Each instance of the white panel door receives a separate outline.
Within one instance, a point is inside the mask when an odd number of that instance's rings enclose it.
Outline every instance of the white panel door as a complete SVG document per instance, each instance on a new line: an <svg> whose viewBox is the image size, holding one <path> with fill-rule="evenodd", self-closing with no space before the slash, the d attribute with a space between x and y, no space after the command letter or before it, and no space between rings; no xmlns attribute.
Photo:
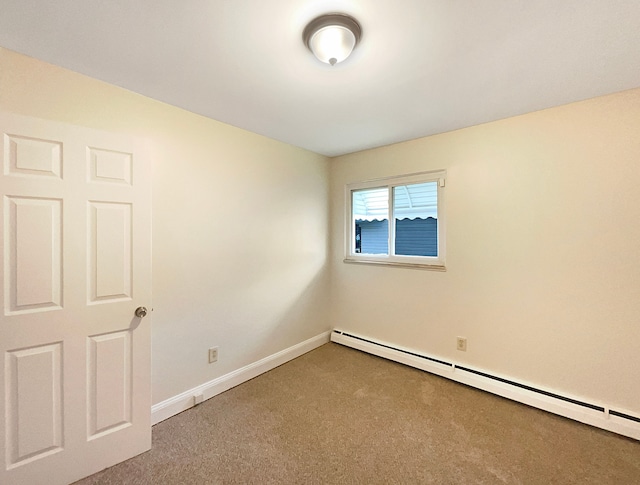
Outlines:
<svg viewBox="0 0 640 485"><path fill-rule="evenodd" d="M150 172L143 145L127 137L54 122L0 113L0 196L3 208L0 212L2 276L0 291L2 302L0 330L0 426L2 430L0 484L66 484L148 450L151 446L150 339L150 315L140 318L135 316L136 307L144 306L151 310L151 227Z"/></svg>

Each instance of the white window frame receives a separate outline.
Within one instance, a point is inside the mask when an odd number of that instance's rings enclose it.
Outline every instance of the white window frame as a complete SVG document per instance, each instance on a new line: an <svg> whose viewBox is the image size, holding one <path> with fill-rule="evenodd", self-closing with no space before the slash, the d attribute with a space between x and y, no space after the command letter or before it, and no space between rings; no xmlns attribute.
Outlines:
<svg viewBox="0 0 640 485"><path fill-rule="evenodd" d="M381 264L386 265L410 267L440 271L445 271L445 249L446 231L445 200L446 170L438 170L377 179L361 182L346 184L345 189L346 208L345 247L345 263ZM437 182L438 256L408 256L395 254L395 228L393 208L394 204L394 187L412 184L426 183L427 182ZM386 188L388 192L388 255L355 253L355 222L353 218L353 191L365 189Z"/></svg>

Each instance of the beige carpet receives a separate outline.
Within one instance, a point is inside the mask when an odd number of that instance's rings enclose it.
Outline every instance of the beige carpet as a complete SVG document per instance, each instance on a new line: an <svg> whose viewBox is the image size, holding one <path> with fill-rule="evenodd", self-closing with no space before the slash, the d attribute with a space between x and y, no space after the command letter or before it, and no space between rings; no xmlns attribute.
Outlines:
<svg viewBox="0 0 640 485"><path fill-rule="evenodd" d="M448 484L640 484L640 443L488 394L445 379L332 343L320 348L153 427L153 450L81 481L77 484L402 484L425 483Z"/></svg>

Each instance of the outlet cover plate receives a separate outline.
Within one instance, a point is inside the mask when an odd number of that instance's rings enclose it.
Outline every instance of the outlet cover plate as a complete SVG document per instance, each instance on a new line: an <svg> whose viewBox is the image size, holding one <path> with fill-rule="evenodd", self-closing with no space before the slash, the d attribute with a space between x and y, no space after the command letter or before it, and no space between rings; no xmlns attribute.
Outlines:
<svg viewBox="0 0 640 485"><path fill-rule="evenodd" d="M456 341L457 349L457 350L462 351L467 351L467 339L464 337L457 337Z"/></svg>
<svg viewBox="0 0 640 485"><path fill-rule="evenodd" d="M213 363L217 361L218 359L218 347L213 347L208 349L208 359L209 363Z"/></svg>

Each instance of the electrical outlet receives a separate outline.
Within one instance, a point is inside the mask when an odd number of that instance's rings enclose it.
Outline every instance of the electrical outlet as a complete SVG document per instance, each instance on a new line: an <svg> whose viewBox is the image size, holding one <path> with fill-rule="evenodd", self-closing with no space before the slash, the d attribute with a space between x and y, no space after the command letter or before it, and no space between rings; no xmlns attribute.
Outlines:
<svg viewBox="0 0 640 485"><path fill-rule="evenodd" d="M464 337L457 337L457 350L462 351L467 351L467 339Z"/></svg>
<svg viewBox="0 0 640 485"><path fill-rule="evenodd" d="M218 347L213 347L208 349L208 359L209 363L213 363L217 361L218 359Z"/></svg>

